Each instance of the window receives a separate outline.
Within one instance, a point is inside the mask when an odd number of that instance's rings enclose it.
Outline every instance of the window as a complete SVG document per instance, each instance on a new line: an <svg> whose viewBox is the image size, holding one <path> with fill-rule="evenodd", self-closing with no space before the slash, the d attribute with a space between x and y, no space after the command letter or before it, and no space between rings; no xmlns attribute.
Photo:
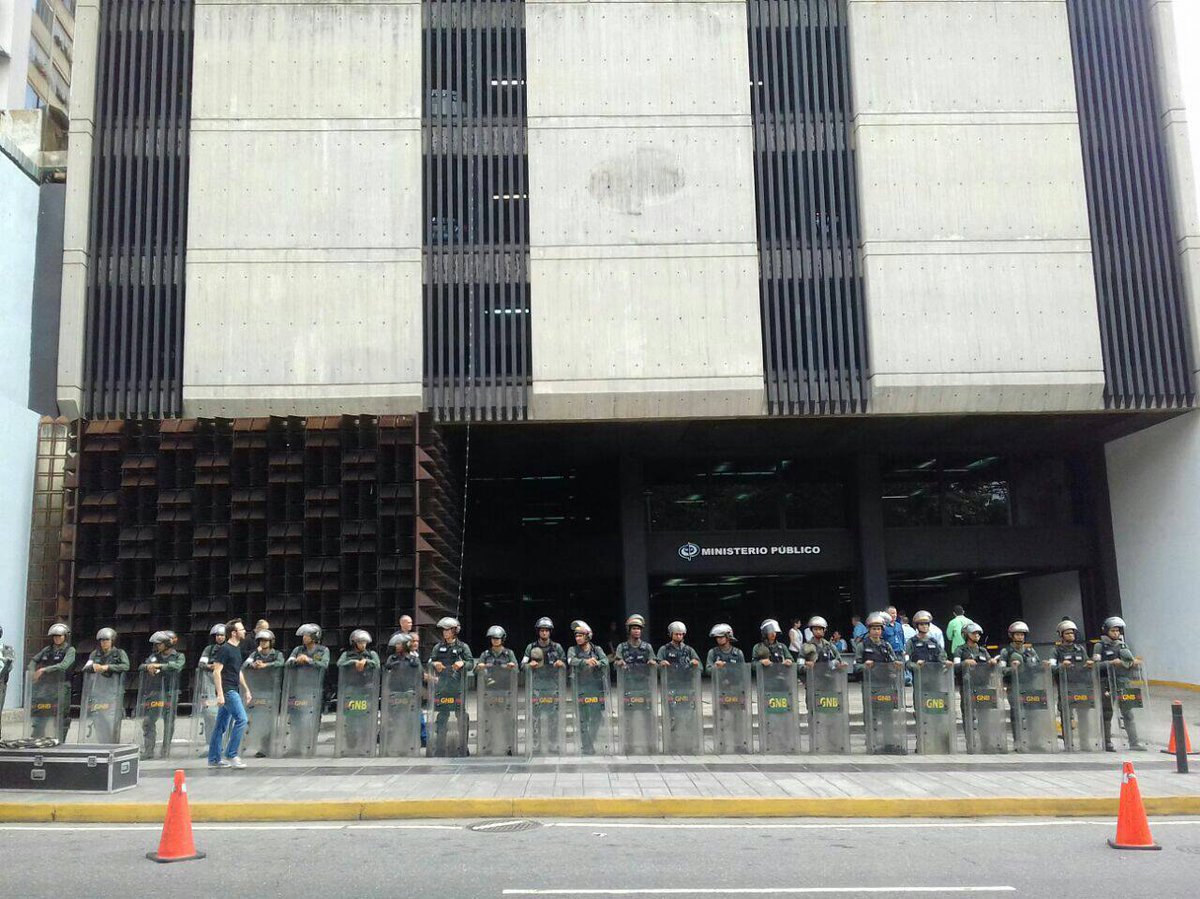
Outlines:
<svg viewBox="0 0 1200 899"><path fill-rule="evenodd" d="M52 4L47 0L34 0L33 7L36 14L48 28L52 27L54 19L54 10Z"/></svg>
<svg viewBox="0 0 1200 899"><path fill-rule="evenodd" d="M931 456L892 460L886 465L883 477L883 501L885 525L891 527L948 526L989 526L1010 524L1010 496L1007 464L999 457L990 454L949 457Z"/></svg>
<svg viewBox="0 0 1200 899"><path fill-rule="evenodd" d="M708 464L662 462L647 468L646 508L648 528L653 531L717 531L798 529L846 526L845 485L840 466L821 461L788 459L757 461L720 461Z"/></svg>

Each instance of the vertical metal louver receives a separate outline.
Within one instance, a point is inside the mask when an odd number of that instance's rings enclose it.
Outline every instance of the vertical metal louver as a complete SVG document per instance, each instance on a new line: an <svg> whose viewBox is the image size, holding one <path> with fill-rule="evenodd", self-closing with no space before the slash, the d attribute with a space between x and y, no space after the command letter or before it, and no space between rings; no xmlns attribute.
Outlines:
<svg viewBox="0 0 1200 899"><path fill-rule="evenodd" d="M509 420L526 418L530 377L530 323L525 18L524 0L427 0L423 5L424 171L424 372L427 402L439 420Z"/></svg>
<svg viewBox="0 0 1200 899"><path fill-rule="evenodd" d="M193 23L193 0L108 0L101 7L97 62L89 236L90 259L86 306L83 415L88 418L161 418L181 415L185 251Z"/></svg>
<svg viewBox="0 0 1200 899"><path fill-rule="evenodd" d="M748 0L750 78L754 134L761 305L768 409L772 415L863 412L866 403L868 370L862 281L858 258L859 232L847 38L845 0Z"/></svg>
<svg viewBox="0 0 1200 899"><path fill-rule="evenodd" d="M1145 0L1067 0L1083 148L1106 386L1106 404L1115 408L1172 408L1193 404L1192 356L1175 236L1169 180L1162 140L1155 55Z"/></svg>

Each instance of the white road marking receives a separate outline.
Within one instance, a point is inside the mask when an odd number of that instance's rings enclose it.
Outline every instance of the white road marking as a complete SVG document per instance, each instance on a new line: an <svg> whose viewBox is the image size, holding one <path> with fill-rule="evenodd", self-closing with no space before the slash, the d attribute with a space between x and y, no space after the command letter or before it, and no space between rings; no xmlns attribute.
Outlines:
<svg viewBox="0 0 1200 899"><path fill-rule="evenodd" d="M845 830L862 829L1019 828L1041 827L1115 825L1113 820L1088 820L1066 819L1016 821L977 821L971 820L932 822L914 822L903 818L888 822L760 823L750 820L726 823L678 823L597 821L593 822L546 822L544 827L569 828L639 829L717 829L754 830L795 829ZM1155 820L1152 825L1200 825L1200 820Z"/></svg>
<svg viewBox="0 0 1200 899"><path fill-rule="evenodd" d="M895 894L1000 893L1017 892L1014 886L939 886L842 887L795 887L735 888L637 888L615 889L504 889L503 895L617 896L662 895L767 895L790 894L826 895L833 894Z"/></svg>
<svg viewBox="0 0 1200 899"><path fill-rule="evenodd" d="M447 830L462 831L462 825L435 824L375 824L346 822L325 824L315 823L255 824L193 824L193 831L283 831L303 830L312 831L343 830ZM7 831L55 832L66 833L113 831L144 831L161 832L163 825L72 825L68 824L48 825L26 825L0 825L0 832Z"/></svg>

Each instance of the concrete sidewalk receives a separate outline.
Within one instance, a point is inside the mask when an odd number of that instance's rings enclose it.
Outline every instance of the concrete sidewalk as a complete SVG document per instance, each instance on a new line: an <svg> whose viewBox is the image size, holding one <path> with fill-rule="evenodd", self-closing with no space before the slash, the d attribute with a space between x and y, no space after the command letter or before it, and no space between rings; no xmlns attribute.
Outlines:
<svg viewBox="0 0 1200 899"><path fill-rule="evenodd" d="M1180 775L1163 756L1149 752L1098 756L888 757L664 757L516 761L476 760L323 760L317 765L297 764L295 760L255 760L246 771L209 770L203 760L145 762L139 787L118 794L85 796L43 792L0 792L0 821L161 821L175 768L185 770L195 820L354 820L396 818L549 816L668 817L971 817L1045 815L1116 815L1123 759L1132 759L1150 814L1200 814L1200 774Z"/></svg>

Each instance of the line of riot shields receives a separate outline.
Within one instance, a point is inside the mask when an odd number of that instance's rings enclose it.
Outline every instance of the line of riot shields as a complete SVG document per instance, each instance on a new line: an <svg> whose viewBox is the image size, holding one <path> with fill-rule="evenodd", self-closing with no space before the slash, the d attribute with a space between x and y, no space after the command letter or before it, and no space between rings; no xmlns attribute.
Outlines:
<svg viewBox="0 0 1200 899"><path fill-rule="evenodd" d="M482 667L472 673L410 665L381 669L338 668L333 750L343 757L636 755L850 753L859 722L852 720L848 663L821 661L809 666L734 665L715 669L707 680L696 667L616 666L614 683L606 669ZM1042 664L1023 667L983 664L955 669L939 666L915 667L910 695L901 663L861 669L861 744L869 754L1034 753L1102 751L1115 713L1129 747L1138 742L1138 715L1149 701L1147 676L1142 667ZM137 698L126 719L125 675L84 674L77 741L89 743L137 742L147 757L170 756L180 695L179 671L139 672ZM323 706L324 671L305 666L243 670L251 695L242 752L249 756L312 757L317 753ZM36 676L32 667L26 674L26 737L63 737L69 720L70 684L60 671ZM195 752L205 752L217 711L211 673L198 668L193 685L191 741Z"/></svg>

